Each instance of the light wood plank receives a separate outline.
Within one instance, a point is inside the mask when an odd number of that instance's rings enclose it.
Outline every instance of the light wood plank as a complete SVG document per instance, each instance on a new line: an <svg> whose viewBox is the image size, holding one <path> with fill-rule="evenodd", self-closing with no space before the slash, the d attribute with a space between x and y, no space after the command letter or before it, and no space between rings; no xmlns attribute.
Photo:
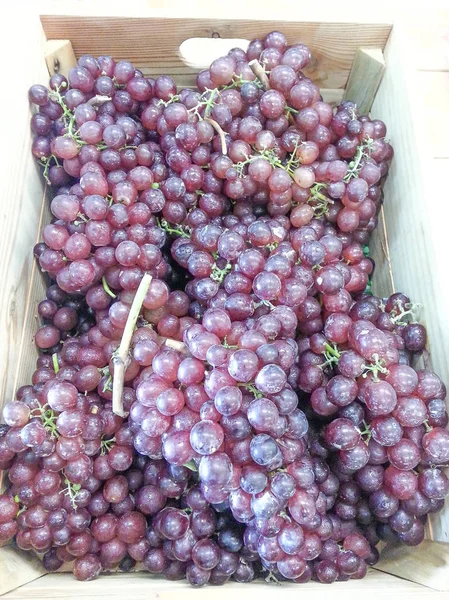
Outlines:
<svg viewBox="0 0 449 600"><path fill-rule="evenodd" d="M113 600L129 599L138 600L197 600L227 600L235 594L248 600L267 600L277 593L284 598L295 598L304 593L308 600L327 600L331 592L333 600L378 600L386 595L417 600L436 600L446 598L445 594L424 587L380 572L372 570L364 580L354 580L343 583L336 583L331 588L316 582L310 582L302 586L286 583L277 586L260 581L254 582L248 585L231 582L221 587L213 587L193 588L184 581L174 582L165 581L146 573L116 574L104 575L98 579L89 583L77 582L70 574L50 574L5 595L5 600L79 600L97 600L100 596Z"/></svg>
<svg viewBox="0 0 449 600"><path fill-rule="evenodd" d="M429 341L430 363L446 384L449 382L449 314L447 310L447 299L449 295L449 281L447 277L446 224L449 218L449 205L445 198L447 172L443 169L439 175L436 171L430 127L423 115L422 90L417 81L415 65L409 62L408 47L417 41L409 36L399 27L395 27L385 51L387 68L372 108L372 117L384 119L388 128L387 134L396 151L385 187L384 212L391 259L391 263L396 289L405 292L415 301L422 304L421 318L427 327ZM449 511L447 505L444 511L431 517L432 539L449 542ZM427 112L431 113L433 109L431 104L425 104Z"/></svg>
<svg viewBox="0 0 449 600"><path fill-rule="evenodd" d="M10 546L0 547L0 596L6 593L32 581L40 577L46 573L40 561L34 554L22 551L16 548Z"/></svg>
<svg viewBox="0 0 449 600"><path fill-rule="evenodd" d="M321 88L321 94L324 101L329 103L333 105L338 105L343 99L344 89L331 89Z"/></svg>
<svg viewBox="0 0 449 600"><path fill-rule="evenodd" d="M385 62L381 48L373 49L359 48L356 53L344 94L344 100L350 100L356 103L359 110L360 114L367 114L370 110L385 70Z"/></svg>
<svg viewBox="0 0 449 600"><path fill-rule="evenodd" d="M121 0L91 0L87 3L76 0L64 0L63 6L59 0L39 0L41 14L59 14L72 15L144 17L150 14L160 17L171 17L174 13L178 17L190 17L199 18L212 15L216 18L250 19L256 16L261 19L276 20L282 15L288 14L294 21L296 5L290 0L279 0L275 3L265 5L263 13L255 15L254 4L249 0L229 0L225 3L215 3L212 9L210 0L190 0L187 4L181 0L135 0L125 3ZM434 24L447 21L448 12L446 0L434 0L426 6L426 12L406 11L410 6L407 0L397 0L393 3L389 0L377 0L376 3L360 3L355 7L351 5L338 3L326 3L326 11L318 3L302 3L300 13L302 21L313 21L325 23L333 22L382 23L410 22L415 25L425 22Z"/></svg>
<svg viewBox="0 0 449 600"><path fill-rule="evenodd" d="M195 70L184 65L179 55L179 46L187 39L193 37L210 37L217 34L222 38L236 38L251 39L256 36L263 36L273 29L279 29L285 33L289 43L301 41L311 47L314 58L311 65L306 71L322 88L344 88L357 47L384 48L391 26L382 24L298 22L287 20L238 19L238 14L234 19L192 18L179 19L173 13L165 18L152 17L132 18L110 17L105 16L101 18L72 16L45 15L41 16L44 29L48 39L70 39L77 57L88 52L95 55L110 54L117 59L127 58L148 75L156 75L163 72L173 74L183 86L194 80Z"/></svg>
<svg viewBox="0 0 449 600"><path fill-rule="evenodd" d="M420 120L420 124L425 130L429 143L429 148L434 158L449 158L449 69L447 72L417 71L414 83L414 87L417 93L415 98L417 114ZM449 40L446 45L449 58Z"/></svg>
<svg viewBox="0 0 449 600"><path fill-rule="evenodd" d="M374 260L375 266L372 283L373 293L381 297L385 297L390 295L395 292L394 275L392 269L390 252L385 214L383 205L378 213L379 221L378 228L374 231L369 244L370 250L370 257Z"/></svg>
<svg viewBox="0 0 449 600"><path fill-rule="evenodd" d="M432 71L449 71L449 19L447 15L445 19L432 19L430 26L427 26L421 22L412 24L410 28L410 34L420 42L415 46L410 46L409 51L413 53L417 70Z"/></svg>
<svg viewBox="0 0 449 600"><path fill-rule="evenodd" d="M33 246L38 239L37 226L41 218L43 202L42 185L38 170L30 151L31 139L29 122L31 114L27 96L28 88L34 83L48 83L48 73L44 59L45 39L37 14L11 7L19 25L13 27L4 18L1 31L2 57L14 51L14 60L4 60L4 77L15 94L11 96L13 111L10 118L5 118L2 127L3 142L1 152L2 175L0 237L0 271L2 275L2 284L0 292L0 362L2 366L0 374L0 406L12 399L17 381L29 382L37 354L31 338L35 329L30 322L29 314L30 298L33 299L34 312L37 298L44 298L45 290L41 277L31 278L36 269L33 254ZM39 577L45 572L36 556L11 547L2 547L0 551L0 595ZM26 349L22 343L24 332L30 337ZM26 43L17 43L18 30ZM0 492L2 485L0 472Z"/></svg>
<svg viewBox="0 0 449 600"><path fill-rule="evenodd" d="M34 335L37 330L42 324L37 312L38 303L45 297L46 284L36 260L33 260L30 271L26 296L22 330L18 347L18 353L19 357L14 374L13 388L14 392L22 385L28 385L35 367L35 363L38 353L34 341ZM39 202L40 208L39 218L36 229L35 243L40 242L42 229L46 224L50 222L51 214L49 209L50 201L50 193L45 186L41 193ZM32 254L31 248L29 253Z"/></svg>
<svg viewBox="0 0 449 600"><path fill-rule="evenodd" d="M76 59L71 42L68 40L53 39L47 41L46 46L45 59L50 76L55 73L59 73L67 77L70 70L76 63Z"/></svg>
<svg viewBox="0 0 449 600"><path fill-rule="evenodd" d="M427 541L425 541L417 547L410 547L402 545L395 545L387 546L382 552L381 559L375 568L437 590L442 591L449 591L449 544Z"/></svg>
<svg viewBox="0 0 449 600"><path fill-rule="evenodd" d="M0 292L0 330L1 334L0 355L0 404L12 398L19 361L20 342L25 319L27 298L34 261L32 249L36 239L42 200L42 185L35 161L30 152L31 140L29 120L31 115L27 96L28 88L34 83L47 83L48 74L43 56L45 39L37 17L23 13L20 22L20 31L27 44L15 44L13 60L6 60L4 77L14 91L13 102L13 117L4 119L3 125L2 164L5 170L2 179L2 190L0 237L0 271L2 275L2 284ZM16 35L17 30L5 26L2 35L7 41L10 36ZM29 367L34 358L35 354L33 348L27 357Z"/></svg>

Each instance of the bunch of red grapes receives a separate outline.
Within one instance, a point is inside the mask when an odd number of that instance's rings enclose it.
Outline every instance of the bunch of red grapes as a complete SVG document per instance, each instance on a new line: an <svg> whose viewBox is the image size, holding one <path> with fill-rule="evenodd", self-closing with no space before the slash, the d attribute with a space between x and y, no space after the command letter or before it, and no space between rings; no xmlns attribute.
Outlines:
<svg viewBox="0 0 449 600"><path fill-rule="evenodd" d="M172 580L186 578L193 586L264 579L331 582L363 577L380 556L376 547L380 540L416 545L423 540L427 514L441 510L449 488L444 469L449 457L445 386L434 372L412 366L426 345L426 329L416 321L416 306L401 292L384 299L371 295L370 282L374 267L366 243L376 226L383 184L393 154L383 122L359 115L356 104L346 101L335 108L323 100L318 87L304 74L312 56L304 44L288 45L283 33L274 32L218 59L198 75L196 89L178 89L170 77L147 78L129 62L83 55L68 76L52 75L49 86L33 85L28 96L37 109L32 117L33 151L55 193L50 206L53 218L33 252L50 285L38 309L43 324L34 337L40 352L31 385L23 386L4 408L0 430L0 469L6 470L10 486L0 498L0 541L38 554L49 572L71 562L77 579L92 580L104 570L142 568ZM131 338L120 401L126 417L114 413L112 401L117 356L144 275L152 275Z"/></svg>

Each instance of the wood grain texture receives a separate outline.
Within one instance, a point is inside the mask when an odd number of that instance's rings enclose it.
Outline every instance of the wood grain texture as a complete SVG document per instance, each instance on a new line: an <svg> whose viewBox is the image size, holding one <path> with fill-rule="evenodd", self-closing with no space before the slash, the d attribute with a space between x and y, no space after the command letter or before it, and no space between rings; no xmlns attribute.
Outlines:
<svg viewBox="0 0 449 600"><path fill-rule="evenodd" d="M430 144L429 150L434 158L449 158L449 70L447 71L417 71L415 77L413 84L418 93L415 99L417 114L419 116L421 126L425 129L424 133ZM449 53L449 40L448 42L448 55Z"/></svg>
<svg viewBox="0 0 449 600"><path fill-rule="evenodd" d="M97 600L100 596L112 600L180 600L211 600L227 600L234 595L238 598L243 597L247 600L267 600L277 594L284 599L295 599L304 593L308 600L328 600L330 591L329 587L316 582L311 582L299 587L295 584L283 583L280 587L260 581L249 584L241 584L230 582L221 587L213 587L193 588L184 581L171 582L143 573L103 575L100 579L87 583L76 581L71 574L50 574L5 595L5 600ZM411 600L443 600L447 595L372 569L364 580L354 580L343 583L336 583L331 587L332 600L376 600L380 598L394 596Z"/></svg>
<svg viewBox="0 0 449 600"><path fill-rule="evenodd" d="M13 547L8 546L0 548L0 596L34 580L45 574L45 570L37 557L31 553L25 552Z"/></svg>
<svg viewBox="0 0 449 600"><path fill-rule="evenodd" d="M373 293L380 297L385 297L391 295L396 290L392 268L386 221L384 209L382 205L378 215L379 221L378 228L374 231L369 243L370 251L370 257L374 260L375 266L372 283L372 287Z"/></svg>
<svg viewBox="0 0 449 600"><path fill-rule="evenodd" d="M395 27L385 51L387 68L372 108L372 117L385 120L388 130L387 134L396 151L384 189L385 195L384 212L394 280L397 289L409 295L413 301L422 304L421 318L427 328L430 364L447 385L449 381L449 314L447 310L447 299L449 295L449 280L447 276L446 224L449 218L449 204L444 197L447 174L446 169L436 170L439 161L435 160L434 145L431 135L432 105L424 98L414 63L410 64L407 49L419 41L399 27ZM431 515L430 526L432 538L438 541L449 541L449 507L447 502L445 510L436 515ZM439 90L432 93L443 93Z"/></svg>
<svg viewBox="0 0 449 600"><path fill-rule="evenodd" d="M41 19L47 39L70 39L77 57L87 52L95 55L110 54L117 59L128 59L147 75L172 74L180 85L191 85L197 71L185 65L180 58L179 47L186 39L193 37L210 37L217 34L222 38L226 37L249 39L266 34L274 29L282 30L290 43L301 41L310 47L314 58L306 73L322 87L331 88L344 88L357 47L374 48L384 48L391 28L388 24L298 22L277 20L243 19L186 18L180 19L171 14L165 18L151 17L133 18L104 16L100 18L61 15L43 15Z"/></svg>
<svg viewBox="0 0 449 600"><path fill-rule="evenodd" d="M449 17L447 14L446 17L438 20L433 19L430 26L424 26L422 22L410 24L410 32L415 38L420 40L419 45L410 47L410 52L413 56L417 69L427 71L444 71L449 72Z"/></svg>
<svg viewBox="0 0 449 600"><path fill-rule="evenodd" d="M39 267L37 261L33 259L30 270L26 298L26 305L23 320L22 330L18 347L18 353L19 357L15 372L13 384L13 391L17 390L21 385L28 385L35 367L35 363L38 353L34 341L34 336L37 330L42 324L37 311L38 304L45 296L46 284ZM49 209L50 199L50 194L45 185L43 191L41 187L38 205L40 210L38 220L36 226L35 243L41 240L41 235L42 229L46 224L50 222L51 214ZM32 249L29 249L29 254L32 255ZM36 202L38 197L36 193Z"/></svg>
<svg viewBox="0 0 449 600"><path fill-rule="evenodd" d="M20 338L15 348L18 353L18 360L13 374L12 387L13 392L22 385L28 384L34 370L37 353L34 341L34 335L41 323L37 311L38 304L45 296L46 285L38 264L34 259L32 249L34 244L41 240L42 228L50 221L52 216L49 208L51 195L51 191L46 185L42 178L38 176L38 180L33 189L34 193L33 197L34 207L38 210L33 241L25 250L32 261L26 281L27 287L24 303L23 321ZM76 61L70 41L64 40L59 40L54 44L43 40L43 44L46 69L41 79L46 84L48 77L55 72L54 67L56 58L59 63L58 71L67 76L69 70L75 65ZM31 157L34 172L39 170L35 160ZM29 146L31 142L27 141L26 153L30 155ZM37 19L34 26L40 26Z"/></svg>
<svg viewBox="0 0 449 600"><path fill-rule="evenodd" d="M385 70L385 62L381 48L374 49L358 48L353 63L343 97L346 100L350 100L356 103L359 110L360 114L367 114L370 110Z"/></svg>
<svg viewBox="0 0 449 600"><path fill-rule="evenodd" d="M449 544L427 541L425 541L417 547L410 547L402 545L395 545L387 546L382 552L381 558L375 568L420 584L441 591L449 591Z"/></svg>
<svg viewBox="0 0 449 600"><path fill-rule="evenodd" d="M38 170L30 151L31 139L29 122L31 114L27 96L28 88L34 83L46 83L48 75L43 56L45 39L38 19L24 14L20 22L21 33L28 42L24 44L16 44L14 58L5 62L5 77L14 90L14 118L5 118L3 124L3 139L8 141L2 145L6 152L1 162L5 170L2 180L2 191L0 234L0 271L2 275L2 284L0 292L0 330L1 334L0 355L0 404L12 399L19 363L20 347L30 287L30 280L34 262L32 250L37 238L37 226L40 218L42 195L42 186ZM36 357L32 348L24 357L20 368L24 368L29 378L31 364ZM41 287L40 296L44 293Z"/></svg>
<svg viewBox="0 0 449 600"><path fill-rule="evenodd" d="M55 73L59 73L67 77L70 70L76 63L76 60L72 45L70 40L48 40L46 44L45 55L45 59L50 76Z"/></svg>
<svg viewBox="0 0 449 600"><path fill-rule="evenodd" d="M10 51L14 46L14 60L5 61L5 76L14 91L14 118L4 119L3 129L5 156L1 155L1 163L5 169L2 173L2 191L0 233L0 271L2 275L2 284L0 294L0 362L2 366L0 376L0 406L12 399L17 384L29 383L37 355L33 340L37 322L35 315L36 303L45 296L45 287L36 267L32 249L40 234L40 226L46 211L42 183L36 163L30 152L31 140L29 121L31 114L27 96L28 88L34 83L48 83L48 73L44 59L45 39L37 14L23 12L20 16L20 31L27 44L17 44L17 28L3 27L1 41L8 43ZM12 547L1 547L0 552L0 595L43 575L45 571L36 556ZM0 492L3 484L0 471Z"/></svg>

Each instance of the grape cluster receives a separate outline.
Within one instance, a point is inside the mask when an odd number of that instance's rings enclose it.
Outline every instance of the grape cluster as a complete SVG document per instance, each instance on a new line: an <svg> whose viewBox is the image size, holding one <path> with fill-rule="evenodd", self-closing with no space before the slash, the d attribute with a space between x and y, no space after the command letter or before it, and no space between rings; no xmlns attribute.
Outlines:
<svg viewBox="0 0 449 600"><path fill-rule="evenodd" d="M304 44L288 45L282 32L251 41L246 52L237 47L198 74L196 89L178 89L170 77L147 78L129 62L84 55L66 77L54 74L48 87L33 85L28 96L37 109L32 118L33 151L55 193L50 205L53 218L33 252L50 285L37 311L43 322L34 339L40 352L32 379L4 409L0 435L0 468L8 473L10 487L0 498L0 544L11 542L39 554L50 572L71 561L77 579L92 580L103 570L141 568L172 580L185 578L194 586L264 578L269 581L330 582L361 578L377 560L379 540L420 544L428 514L442 509L449 486L444 470L449 458L445 384L430 369L415 370L414 357L425 349L426 333L409 298L400 292L382 300L369 290L374 267L367 244L382 200L382 186L393 152L383 122L359 115L356 104L346 101L335 108L322 100L318 87L304 73L312 57Z"/></svg>

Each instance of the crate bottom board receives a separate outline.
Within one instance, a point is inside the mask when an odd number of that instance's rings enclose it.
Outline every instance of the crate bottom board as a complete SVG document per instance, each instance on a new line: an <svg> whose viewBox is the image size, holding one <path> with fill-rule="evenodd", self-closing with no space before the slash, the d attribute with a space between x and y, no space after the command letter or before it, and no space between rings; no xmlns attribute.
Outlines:
<svg viewBox="0 0 449 600"><path fill-rule="evenodd" d="M134 600L176 600L182 595L183 600L209 598L216 600L227 600L231 594L245 594L245 600L263 599L274 593L282 593L284 598L301 593L307 595L307 600L324 600L331 593L334 600L377 600L380 594L399 595L412 599L426 600L447 596L446 592L439 592L376 570L370 569L365 579L333 584L331 587L313 581L303 585L283 583L279 585L259 581L248 584L240 584L233 581L220 587L206 586L202 588L193 588L184 581L167 581L145 573L131 573L125 574L117 573L105 574L95 581L89 582L78 582L71 574L59 573L45 575L4 595L5 600L37 600L41 599L62 600L78 599L83 600L92 600L107 596L108 600L132 598Z"/></svg>

